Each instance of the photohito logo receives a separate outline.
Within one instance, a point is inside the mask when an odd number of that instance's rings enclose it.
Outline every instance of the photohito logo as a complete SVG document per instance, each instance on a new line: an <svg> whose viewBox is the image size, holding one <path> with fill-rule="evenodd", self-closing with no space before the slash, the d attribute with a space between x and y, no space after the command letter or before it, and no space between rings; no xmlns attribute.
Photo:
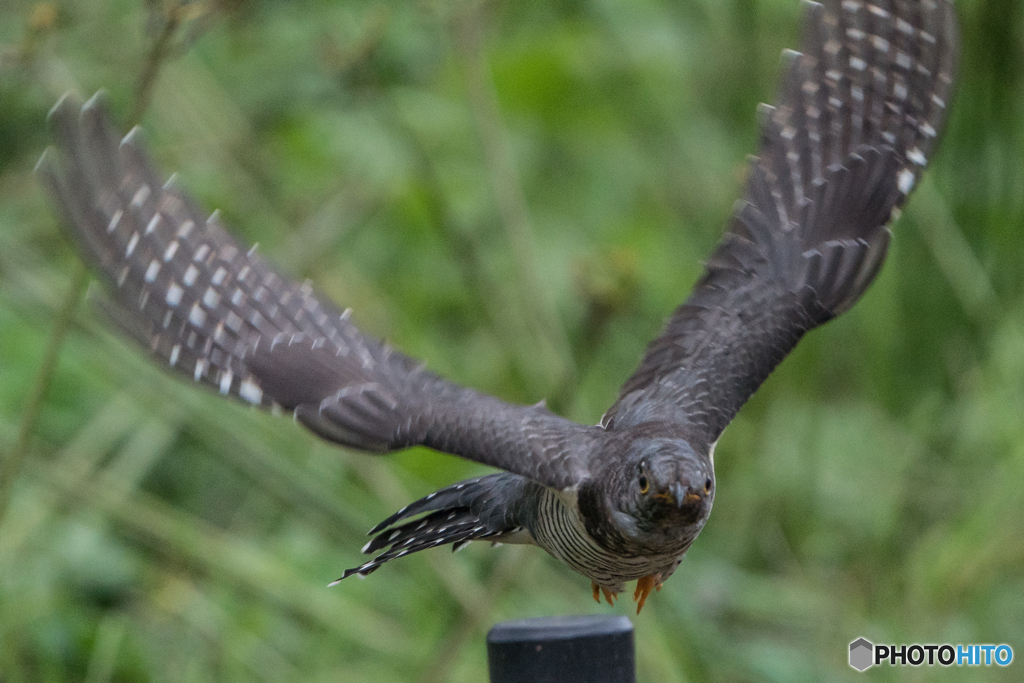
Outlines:
<svg viewBox="0 0 1024 683"><path fill-rule="evenodd" d="M1013 660L1013 650L1009 645L975 644L946 644L876 645L862 637L851 642L849 646L849 665L859 671L864 671L870 667L886 662L891 666L919 666L924 664L931 666L937 664L943 666L1008 666Z"/></svg>

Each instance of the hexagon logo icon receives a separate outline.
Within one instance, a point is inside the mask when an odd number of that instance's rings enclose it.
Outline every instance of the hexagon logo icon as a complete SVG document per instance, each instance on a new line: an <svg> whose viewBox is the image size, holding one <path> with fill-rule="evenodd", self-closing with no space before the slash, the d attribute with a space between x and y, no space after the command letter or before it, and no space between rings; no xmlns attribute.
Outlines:
<svg viewBox="0 0 1024 683"><path fill-rule="evenodd" d="M849 644L849 665L857 670L862 672L873 665L873 644L862 636Z"/></svg>

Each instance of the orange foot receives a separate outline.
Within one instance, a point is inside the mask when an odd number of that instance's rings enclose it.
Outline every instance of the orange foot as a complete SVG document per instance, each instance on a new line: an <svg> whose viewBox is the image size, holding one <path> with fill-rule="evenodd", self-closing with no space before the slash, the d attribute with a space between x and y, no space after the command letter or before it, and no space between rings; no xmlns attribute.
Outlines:
<svg viewBox="0 0 1024 683"><path fill-rule="evenodd" d="M606 588L597 584L598 583L592 581L592 585L593 597L596 602L600 603L600 595L603 594L608 604L614 606L614 602L617 597L617 595Z"/></svg>
<svg viewBox="0 0 1024 683"><path fill-rule="evenodd" d="M648 596L653 589L661 590L662 585L658 580L660 575L656 574L652 574L641 578L637 582L636 589L634 595L634 599L637 603L637 615L642 609Z"/></svg>

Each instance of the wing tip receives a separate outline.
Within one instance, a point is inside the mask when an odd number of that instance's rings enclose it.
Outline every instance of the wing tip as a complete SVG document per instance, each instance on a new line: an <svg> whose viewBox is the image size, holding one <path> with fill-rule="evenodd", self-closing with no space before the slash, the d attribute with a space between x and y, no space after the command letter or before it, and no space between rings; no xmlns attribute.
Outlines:
<svg viewBox="0 0 1024 683"><path fill-rule="evenodd" d="M57 163L55 159L56 151L52 146L45 149L36 163L33 169L33 174L38 177L42 177L48 180L47 176L55 174L55 164Z"/></svg>
<svg viewBox="0 0 1024 683"><path fill-rule="evenodd" d="M120 144L122 148L128 148L134 151L140 151L144 150L147 143L146 134L143 128L139 125L134 125L122 139Z"/></svg>
<svg viewBox="0 0 1024 683"><path fill-rule="evenodd" d="M99 88L81 107L82 112L106 112L109 108L109 92L104 88Z"/></svg>
<svg viewBox="0 0 1024 683"><path fill-rule="evenodd" d="M73 91L69 91L62 96L47 114L46 121L50 136L62 150L73 153L77 147L79 125L78 121L81 105L81 98Z"/></svg>
<svg viewBox="0 0 1024 683"><path fill-rule="evenodd" d="M49 110L46 117L48 122L58 117L64 116L68 109L75 110L80 109L81 96L74 90L69 90L63 94L53 106Z"/></svg>

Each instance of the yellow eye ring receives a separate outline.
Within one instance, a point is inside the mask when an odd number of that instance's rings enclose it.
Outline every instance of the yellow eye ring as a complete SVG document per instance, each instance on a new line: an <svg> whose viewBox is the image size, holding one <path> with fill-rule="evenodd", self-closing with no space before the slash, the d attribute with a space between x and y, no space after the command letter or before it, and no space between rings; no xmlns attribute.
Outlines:
<svg viewBox="0 0 1024 683"><path fill-rule="evenodd" d="M641 494L646 494L649 489L649 483L647 477L643 474L641 474L638 481Z"/></svg>

